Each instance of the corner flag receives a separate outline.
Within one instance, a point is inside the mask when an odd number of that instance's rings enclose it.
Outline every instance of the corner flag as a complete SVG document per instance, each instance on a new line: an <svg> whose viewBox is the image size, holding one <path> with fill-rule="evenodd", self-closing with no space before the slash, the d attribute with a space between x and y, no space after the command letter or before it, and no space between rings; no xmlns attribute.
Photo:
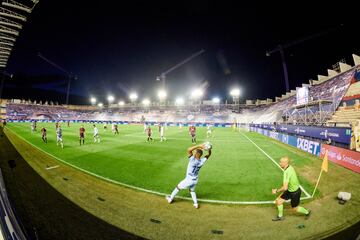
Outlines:
<svg viewBox="0 0 360 240"><path fill-rule="evenodd" d="M323 171L328 172L328 150L326 150L325 155L323 159L323 162L322 162L320 174L317 181L316 185L313 192L312 197L314 197L314 195L318 186L321 176Z"/></svg>
<svg viewBox="0 0 360 240"><path fill-rule="evenodd" d="M322 164L321 169L322 170L326 172L328 172L328 150L326 150L325 156L324 156Z"/></svg>

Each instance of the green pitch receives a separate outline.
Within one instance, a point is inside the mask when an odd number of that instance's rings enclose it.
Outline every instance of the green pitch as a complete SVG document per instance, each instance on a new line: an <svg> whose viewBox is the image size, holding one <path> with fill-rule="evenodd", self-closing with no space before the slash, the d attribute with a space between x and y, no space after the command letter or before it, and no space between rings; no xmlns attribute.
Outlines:
<svg viewBox="0 0 360 240"><path fill-rule="evenodd" d="M147 137L143 131L143 125L119 125L119 135L114 135L111 131L111 124L105 132L103 125L97 124L102 142L98 143L93 142L93 128L91 124L83 124L86 130L86 138L84 147L79 145L79 129L81 125L72 123L69 128L66 123L62 123L64 147L63 149L56 145L55 123L37 123L37 132L32 133L30 123L8 123L8 128L32 144L52 155L80 168L106 178L133 186L157 192L170 194L173 189L185 176L188 161L186 151L188 147L192 146L191 139L185 126L181 131L178 127L169 127L165 129L166 142L160 142L158 128L152 126L154 142L146 142ZM200 171L199 180L196 190L199 199L234 201L270 201L276 197L270 193L272 188L280 187L282 182L282 171L261 151L242 134L244 134L277 162L281 156L288 155L293 160L292 164L298 169L311 164L311 160L298 155L296 151L285 147L281 144L275 144L273 140L256 133L246 132L235 132L229 128L213 128L213 135L210 139L206 139L206 128L197 127L197 138L198 144L209 140L213 146L213 154ZM301 184L309 193L313 188L301 175L301 171L297 170ZM40 129L45 126L47 130L48 143L42 142ZM178 195L183 196L189 196L188 191L184 190Z"/></svg>

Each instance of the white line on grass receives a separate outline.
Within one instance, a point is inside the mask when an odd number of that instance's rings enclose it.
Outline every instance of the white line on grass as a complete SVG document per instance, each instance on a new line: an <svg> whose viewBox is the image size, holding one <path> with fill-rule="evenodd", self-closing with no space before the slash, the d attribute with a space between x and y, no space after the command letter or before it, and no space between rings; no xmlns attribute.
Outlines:
<svg viewBox="0 0 360 240"><path fill-rule="evenodd" d="M47 167L46 170L49 170L54 169L59 167L59 165L55 165L57 166Z"/></svg>
<svg viewBox="0 0 360 240"><path fill-rule="evenodd" d="M28 141L21 136L17 134L12 130L8 128L5 128L10 131L15 135L35 148L44 153L63 163L88 174L109 182L119 185L123 186L140 191L149 193L161 196L166 196L170 194L168 194L159 192L146 189L134 186L124 183L107 178L81 168L77 166L67 162L49 153ZM274 204L274 200L268 201L227 201L221 200L201 199L199 197L198 201L201 202L213 203L224 204L250 205L270 204ZM188 197L176 196L176 198L181 199L192 201L192 199ZM301 199L305 199L307 198L303 198Z"/></svg>
<svg viewBox="0 0 360 240"><path fill-rule="evenodd" d="M283 171L284 171L278 163L269 155L261 148L254 142L251 139L241 132L239 133L247 139L261 151L265 155L278 167ZM310 194L300 185L300 189L305 193L306 197L301 199L307 199L312 198Z"/></svg>

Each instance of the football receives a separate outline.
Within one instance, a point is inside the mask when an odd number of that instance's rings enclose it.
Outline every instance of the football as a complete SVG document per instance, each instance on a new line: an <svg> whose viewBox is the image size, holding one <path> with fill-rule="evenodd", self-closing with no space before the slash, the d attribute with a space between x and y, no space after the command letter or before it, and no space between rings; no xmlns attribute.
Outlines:
<svg viewBox="0 0 360 240"><path fill-rule="evenodd" d="M210 142L206 142L204 143L205 149L206 150L212 149L212 146Z"/></svg>

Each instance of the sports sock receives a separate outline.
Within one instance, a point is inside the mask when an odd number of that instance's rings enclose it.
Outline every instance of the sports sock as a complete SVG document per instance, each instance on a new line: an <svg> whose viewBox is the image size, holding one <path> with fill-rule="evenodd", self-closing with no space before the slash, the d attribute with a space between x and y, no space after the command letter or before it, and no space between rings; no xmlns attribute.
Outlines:
<svg viewBox="0 0 360 240"><path fill-rule="evenodd" d="M173 199L174 199L174 198L177 194L179 191L178 187L177 189L176 187L171 194L170 198Z"/></svg>
<svg viewBox="0 0 360 240"><path fill-rule="evenodd" d="M83 141L83 146L84 144L84 139Z"/></svg>
<svg viewBox="0 0 360 240"><path fill-rule="evenodd" d="M79 141L79 142L81 146L81 138Z"/></svg>
<svg viewBox="0 0 360 240"><path fill-rule="evenodd" d="M303 207L299 206L298 205L297 210L298 213L307 214L309 213L309 211Z"/></svg>
<svg viewBox="0 0 360 240"><path fill-rule="evenodd" d="M194 204L197 204L197 200L196 193L194 191L190 191L191 196L193 200Z"/></svg>
<svg viewBox="0 0 360 240"><path fill-rule="evenodd" d="M283 216L283 204L277 206L278 210L278 216L281 217Z"/></svg>

